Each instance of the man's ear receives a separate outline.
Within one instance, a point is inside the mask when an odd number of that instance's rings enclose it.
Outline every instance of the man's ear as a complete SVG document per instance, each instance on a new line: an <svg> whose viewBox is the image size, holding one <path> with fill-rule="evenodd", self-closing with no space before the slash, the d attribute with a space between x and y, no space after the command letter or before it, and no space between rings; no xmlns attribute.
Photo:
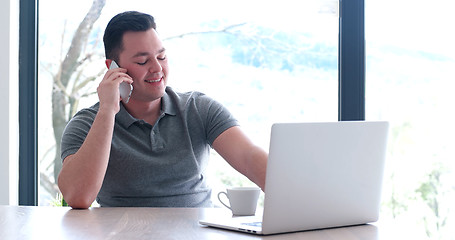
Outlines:
<svg viewBox="0 0 455 240"><path fill-rule="evenodd" d="M108 69L109 69L111 64L113 60L109 59L106 59L105 62Z"/></svg>

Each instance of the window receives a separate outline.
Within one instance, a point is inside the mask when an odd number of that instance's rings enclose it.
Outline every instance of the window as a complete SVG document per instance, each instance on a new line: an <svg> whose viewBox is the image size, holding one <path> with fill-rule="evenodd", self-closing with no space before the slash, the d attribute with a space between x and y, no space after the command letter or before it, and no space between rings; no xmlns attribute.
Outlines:
<svg viewBox="0 0 455 240"><path fill-rule="evenodd" d="M382 220L388 224L400 225L401 231L416 233L419 237L427 235L429 239L449 239L454 236L455 168L455 141L453 135L455 131L453 108L455 83L453 79L455 67L455 34L452 30L455 17L452 11L455 7L454 1L436 0L432 2L404 0L366 1L366 89L366 119L389 120L391 124L391 130L389 136L389 150L384 191Z"/></svg>
<svg viewBox="0 0 455 240"><path fill-rule="evenodd" d="M88 107L97 102L96 88L105 71L103 46L101 41L104 28L112 16L121 11L138 9L154 16L157 22L157 29L167 49L171 71L169 85L180 91L197 90L205 93L223 103L239 120L243 128L256 143L267 149L271 122L311 121L336 121L338 108L338 1L285 1L277 4L261 1L230 1L223 5L213 1L163 1L145 5L143 1L130 1L128 9L120 2L107 1L85 42L77 60L86 59L78 68L62 68L62 63L71 56L67 54L72 39L78 26L90 8L92 1L69 2L50 0L40 0L40 36L39 113L40 133L38 158L40 167L40 205L48 205L58 192L54 182L59 166L58 139L66 122L79 108ZM251 184L233 170L224 171L226 163L213 153L211 183L215 192L229 185ZM64 79L65 71L72 74L70 78Z"/></svg>

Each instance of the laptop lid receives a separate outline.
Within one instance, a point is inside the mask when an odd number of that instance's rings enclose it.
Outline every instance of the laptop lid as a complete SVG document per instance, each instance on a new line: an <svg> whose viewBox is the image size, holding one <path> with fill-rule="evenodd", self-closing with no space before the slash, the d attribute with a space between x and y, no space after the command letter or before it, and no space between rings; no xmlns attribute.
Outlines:
<svg viewBox="0 0 455 240"><path fill-rule="evenodd" d="M386 149L388 126L388 122L346 121L341 122L317 123L290 123L274 124L272 127L266 179L262 233L267 234L362 224L377 221L379 214Z"/></svg>
<svg viewBox="0 0 455 240"><path fill-rule="evenodd" d="M317 229L362 224L376 221L379 214L388 129L388 122L344 121L342 122L307 123L280 123L272 125L266 180L262 227L252 227L249 221L256 222L257 218L227 217L221 217L201 220L200 224L258 234L269 234Z"/></svg>

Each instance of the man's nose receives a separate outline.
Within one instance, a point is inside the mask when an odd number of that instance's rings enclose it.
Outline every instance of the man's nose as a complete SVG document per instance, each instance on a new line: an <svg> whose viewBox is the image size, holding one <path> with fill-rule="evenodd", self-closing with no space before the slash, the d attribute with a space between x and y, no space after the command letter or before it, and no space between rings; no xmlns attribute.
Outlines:
<svg viewBox="0 0 455 240"><path fill-rule="evenodd" d="M162 69L161 65L157 59L153 60L155 61L151 61L151 66L150 64L149 70L151 73L160 72L162 71Z"/></svg>

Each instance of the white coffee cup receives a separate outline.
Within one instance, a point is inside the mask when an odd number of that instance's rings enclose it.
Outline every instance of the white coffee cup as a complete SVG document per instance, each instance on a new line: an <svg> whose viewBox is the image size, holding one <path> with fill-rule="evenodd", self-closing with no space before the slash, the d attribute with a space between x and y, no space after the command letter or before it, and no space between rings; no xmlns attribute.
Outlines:
<svg viewBox="0 0 455 240"><path fill-rule="evenodd" d="M224 206L228 208L232 211L233 215L239 215L244 216L251 215L255 215L257 203L260 192L260 188L254 187L235 187L231 188L227 188L227 192L218 192L218 199ZM225 195L228 199L230 204L228 205L221 200L221 195Z"/></svg>

